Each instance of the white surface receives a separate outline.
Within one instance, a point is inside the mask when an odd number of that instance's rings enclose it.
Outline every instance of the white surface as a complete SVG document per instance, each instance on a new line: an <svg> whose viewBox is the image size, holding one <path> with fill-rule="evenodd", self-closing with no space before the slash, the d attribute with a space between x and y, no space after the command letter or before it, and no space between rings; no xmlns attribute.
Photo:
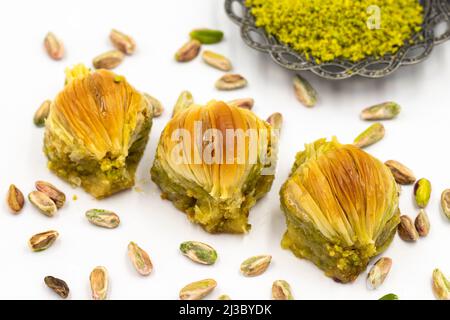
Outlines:
<svg viewBox="0 0 450 320"><path fill-rule="evenodd" d="M1 192L5 194L10 183L14 183L27 194L39 178L61 186L70 200L54 219L43 216L28 203L20 215L11 215L3 201L0 214L0 298L59 299L43 283L44 276L51 275L65 279L70 286L72 299L90 299L89 273L97 265L106 266L110 273L110 299L177 299L180 288L189 282L211 277L219 282L210 299L226 293L234 299L270 299L271 283L278 278L290 281L296 299L376 299L387 293L396 293L403 299L433 299L430 282L433 269L438 266L450 277L450 226L439 210L440 191L450 186L448 139L450 135L450 44L439 46L426 63L403 69L386 79L372 80L357 78L340 82L326 81L305 73L320 93L320 102L316 109L306 109L297 102L291 88L292 74L273 64L268 57L250 49L241 41L238 28L225 16L222 0L111 1L22 1L3 2L0 6L0 26L2 42L0 53L1 122L0 131L2 154L0 161ZM279 208L278 192L290 169L296 153L307 143L322 137L338 136L341 141L348 142L369 124L358 119L362 107L393 99L404 107L398 120L386 122L387 135L382 142L370 148L369 152L383 160L398 159L411 167L419 177L424 176L431 180L434 190L428 211L432 227L430 235L414 244L407 244L397 237L385 255L394 259L393 268L384 285L376 291L366 290L364 273L354 284L344 285L335 283L309 262L295 258L290 252L281 249L279 243L285 228L284 218ZM256 99L255 112L263 118L278 110L285 116L277 177L271 192L251 212L252 231L246 236L210 235L191 223L167 201L160 200L158 188L149 180L149 172L160 133L168 119L179 92L189 89L200 103L213 99L229 99L250 96ZM136 88L153 94L163 102L167 110L161 118L155 119L150 141L137 174L138 184L145 192L128 191L99 203L80 189L73 189L48 171L42 150L43 130L32 125L32 114L43 100L54 97L63 86L65 67L80 62L89 63L94 56L110 49L108 34L112 26L133 35L138 43L138 52L115 70L125 75ZM210 48L231 57L236 71L248 77L250 86L242 91L225 93L216 91L213 84L222 73L203 64L200 58L189 64L176 64L172 55L186 40L191 29L204 26L225 31L225 41ZM192 263L179 253L178 246L184 240L202 240L217 248L220 257L215 266L205 267ZM154 273L147 278L140 277L132 267L126 255L127 244L132 239L149 252L154 264ZM123 221L118 230L106 230L90 225L84 216L85 210L98 207L115 210ZM265 253L273 255L273 263L264 275L249 279L239 275L239 265L246 257ZM61 236L50 250L33 254L26 245L30 235L50 229L57 229ZM42 47L43 38L50 29L65 41L67 57L61 62L50 61ZM401 211L414 217L418 210L413 206L410 187L405 187L401 199ZM73 194L78 196L78 201L72 201Z"/></svg>

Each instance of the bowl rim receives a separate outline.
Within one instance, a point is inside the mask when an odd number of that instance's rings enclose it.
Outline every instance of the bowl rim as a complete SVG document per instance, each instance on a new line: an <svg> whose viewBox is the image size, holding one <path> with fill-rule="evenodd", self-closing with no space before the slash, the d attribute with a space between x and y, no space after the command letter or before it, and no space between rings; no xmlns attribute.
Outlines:
<svg viewBox="0 0 450 320"><path fill-rule="evenodd" d="M368 57L356 62L342 59L338 59L328 62L319 64L313 59L308 60L303 54L296 51L287 45L280 42L273 36L267 34L264 28L256 27L254 18L250 11L244 4L246 0L225 0L225 10L230 19L240 27L241 36L246 44L256 50L269 54L274 62L287 69L294 71L310 71L323 78L335 80L345 79L357 75L368 78L380 78L390 75L401 66L412 65L422 62L430 55L436 45L443 43L450 38L450 0L420 0L424 8L424 22L422 30L411 38L413 45L407 42L394 54L388 54L380 58ZM435 35L435 27L444 22L447 26L446 31L440 35ZM242 8L243 15L239 15L235 10L237 4Z"/></svg>

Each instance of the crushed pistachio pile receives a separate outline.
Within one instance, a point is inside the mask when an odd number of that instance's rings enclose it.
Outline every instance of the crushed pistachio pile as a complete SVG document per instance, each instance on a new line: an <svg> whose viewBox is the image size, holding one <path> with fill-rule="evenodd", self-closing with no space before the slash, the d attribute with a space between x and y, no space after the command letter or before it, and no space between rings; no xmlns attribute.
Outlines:
<svg viewBox="0 0 450 320"><path fill-rule="evenodd" d="M418 0L263 0L247 0L245 5L250 6L258 27L264 27L267 32L299 52L303 53L309 59L314 59L317 63L328 62L337 58L358 61L370 56L379 57L389 53L395 53L411 35L420 31L423 20L423 9ZM370 8L380 8L380 28L369 28L368 21L374 17L374 12Z"/></svg>

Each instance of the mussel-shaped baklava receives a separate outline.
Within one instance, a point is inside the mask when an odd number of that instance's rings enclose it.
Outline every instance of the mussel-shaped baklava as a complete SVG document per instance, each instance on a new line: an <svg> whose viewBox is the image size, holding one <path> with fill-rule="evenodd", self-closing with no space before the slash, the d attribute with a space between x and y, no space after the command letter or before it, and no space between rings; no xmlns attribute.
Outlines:
<svg viewBox="0 0 450 320"><path fill-rule="evenodd" d="M273 168L276 160L272 128L268 123L260 119L251 111L221 102L213 101L205 106L192 105L176 113L162 132L151 173L152 179L161 188L163 198L170 200L180 210L186 213L189 220L202 226L208 233L244 233L249 230L248 215L251 207L270 190L274 177Z"/></svg>
<svg viewBox="0 0 450 320"><path fill-rule="evenodd" d="M152 109L150 104L142 94L134 89L124 78L106 70L91 71L81 64L71 70L67 70L67 74L65 87L57 96L52 103L45 127L44 151L48 158L48 165L49 169L68 182L76 186L80 186L96 198L103 198L115 193L134 186L135 172L147 143L152 122Z"/></svg>
<svg viewBox="0 0 450 320"><path fill-rule="evenodd" d="M298 153L291 175L281 189L281 203L287 220L287 230L282 241L282 246L290 250L299 257L310 260L323 270L327 276L344 283L354 281L359 274L365 270L370 260L388 247L394 236L399 222L398 199L399 192L397 184L389 169L381 162L357 147L350 145L343 145L334 139L331 143L323 139L307 145L303 152Z"/></svg>

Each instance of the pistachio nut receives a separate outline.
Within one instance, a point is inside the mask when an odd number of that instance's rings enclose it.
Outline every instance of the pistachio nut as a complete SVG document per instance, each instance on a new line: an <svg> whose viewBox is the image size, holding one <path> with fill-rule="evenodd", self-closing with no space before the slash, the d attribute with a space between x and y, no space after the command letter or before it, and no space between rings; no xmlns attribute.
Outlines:
<svg viewBox="0 0 450 320"><path fill-rule="evenodd" d="M54 216L58 209L54 201L48 196L44 193L39 191L32 191L28 196L29 201L45 215L50 217Z"/></svg>
<svg viewBox="0 0 450 320"><path fill-rule="evenodd" d="M195 241L189 241L183 242L180 246L180 251L187 257L193 261L197 263L207 265L211 265L215 263L217 259L217 253L215 249L208 245L204 243Z"/></svg>
<svg viewBox="0 0 450 320"><path fill-rule="evenodd" d="M418 180L415 185L414 188L414 194L417 206L422 209L426 207L428 205L430 198L432 189L430 181L424 178Z"/></svg>
<svg viewBox="0 0 450 320"><path fill-rule="evenodd" d="M136 44L133 38L115 29L112 29L110 33L110 39L114 47L121 51L122 52L128 55L130 55L134 53L136 48Z"/></svg>
<svg viewBox="0 0 450 320"><path fill-rule="evenodd" d="M384 126L380 123L375 123L359 135L354 141L354 145L360 148L364 148L374 144L379 141L383 138L385 134L385 130Z"/></svg>
<svg viewBox="0 0 450 320"><path fill-rule="evenodd" d="M284 280L277 280L273 282L272 289L272 296L273 300L294 300L289 283Z"/></svg>
<svg viewBox="0 0 450 320"><path fill-rule="evenodd" d="M387 294L380 298L379 300L399 300L399 298L396 294L390 293L391 294Z"/></svg>
<svg viewBox="0 0 450 320"><path fill-rule="evenodd" d="M110 229L116 228L120 225L120 220L119 216L115 213L111 211L100 209L92 209L87 211L85 215L89 222L97 226Z"/></svg>
<svg viewBox="0 0 450 320"><path fill-rule="evenodd" d="M248 85L246 84L248 83L246 79L242 76L238 74L225 74L216 82L215 87L219 90L227 91L239 89L243 88Z"/></svg>
<svg viewBox="0 0 450 320"><path fill-rule="evenodd" d="M450 189L445 189L447 190L444 190L441 196L441 206L444 213L449 220L450 218Z"/></svg>
<svg viewBox="0 0 450 320"><path fill-rule="evenodd" d="M266 271L271 262L272 257L269 255L260 255L258 256L250 257L243 262L240 267L241 272L244 276L251 277L260 275Z"/></svg>
<svg viewBox="0 0 450 320"><path fill-rule="evenodd" d="M57 294L64 299L68 297L70 291L68 286L66 282L60 279L56 278L52 276L46 276L44 279L44 283Z"/></svg>
<svg viewBox="0 0 450 320"><path fill-rule="evenodd" d="M41 192L48 196L54 202L58 209L64 206L65 200L66 202L66 197L64 193L51 184L47 182L43 181L37 181L35 184L36 189Z"/></svg>
<svg viewBox="0 0 450 320"><path fill-rule="evenodd" d="M232 70L232 64L230 60L224 56L220 54L207 50L205 50L202 55L204 62L213 67L220 70L227 72L231 70Z"/></svg>
<svg viewBox="0 0 450 320"><path fill-rule="evenodd" d="M194 100L192 94L188 91L183 91L179 96L179 97L173 109L172 117L173 117L178 113L186 109L192 105L193 103L194 105Z"/></svg>
<svg viewBox="0 0 450 320"><path fill-rule="evenodd" d="M102 266L97 266L97 267L93 269L90 275L90 283L92 295L93 300L106 300L108 292L109 281L108 276L108 272L106 268Z"/></svg>
<svg viewBox="0 0 450 320"><path fill-rule="evenodd" d="M216 280L210 279L203 280L191 283L182 288L179 294L180 300L199 300L203 298L213 291L217 284Z"/></svg>
<svg viewBox="0 0 450 320"><path fill-rule="evenodd" d="M201 47L201 42L197 40L193 39L194 40L191 40L185 44L176 52L175 57L176 61L181 62L187 62L191 61L197 57L200 51Z"/></svg>
<svg viewBox="0 0 450 320"><path fill-rule="evenodd" d="M29 241L30 249L31 247L32 251L37 252L43 251L49 248L55 241L58 238L59 234L57 231L51 230L52 231L48 231L36 234L31 237Z"/></svg>
<svg viewBox="0 0 450 320"><path fill-rule="evenodd" d="M392 265L392 261L390 258L384 257L377 261L369 272L368 275L367 280L367 284L370 289L376 289L382 285L386 278L390 270Z"/></svg>
<svg viewBox="0 0 450 320"><path fill-rule="evenodd" d="M55 34L51 32L49 32L44 39L44 46L48 54L52 59L56 60L60 60L63 58L65 50L64 51L64 46L62 42L59 38L57 38Z"/></svg>
<svg viewBox="0 0 450 320"><path fill-rule="evenodd" d="M420 237L425 237L429 234L430 228L430 222L427 213L422 208L415 220L415 226L418 233Z"/></svg>
<svg viewBox="0 0 450 320"><path fill-rule="evenodd" d="M224 295L220 295L217 299L218 300L231 300L231 297L229 295L223 294Z"/></svg>
<svg viewBox="0 0 450 320"><path fill-rule="evenodd" d="M400 105L394 102L387 102L379 104L364 109L361 113L361 119L370 121L377 120L390 120L394 118L399 115L401 109Z"/></svg>
<svg viewBox="0 0 450 320"><path fill-rule="evenodd" d="M318 96L317 92L307 80L299 75L295 75L293 83L294 83L294 91L297 98L303 105L309 108L311 108L315 106L317 102Z"/></svg>
<svg viewBox="0 0 450 320"><path fill-rule="evenodd" d="M242 108L250 110L253 108L254 104L254 99L250 98L242 98L244 99L239 99L233 100L228 102L229 105L231 105Z"/></svg>
<svg viewBox="0 0 450 320"><path fill-rule="evenodd" d="M450 300L450 282L445 276L439 269L435 269L433 272L432 279L432 285L433 291L437 299L442 300Z"/></svg>
<svg viewBox="0 0 450 320"><path fill-rule="evenodd" d="M139 274L145 276L149 275L152 271L153 269L153 265L148 254L134 242L130 242L128 246L128 255L133 265Z"/></svg>
<svg viewBox="0 0 450 320"><path fill-rule="evenodd" d="M93 59L93 66L97 69L113 69L120 65L124 59L124 55L121 51L117 50L112 50L99 55Z"/></svg>
<svg viewBox="0 0 450 320"><path fill-rule="evenodd" d="M400 218L400 223L398 226L398 233L401 239L408 242L414 242L418 240L419 236L419 235L411 218L403 214Z"/></svg>
<svg viewBox="0 0 450 320"><path fill-rule="evenodd" d="M281 130L283 121L283 117L281 113L275 112L277 113L272 114L267 120L267 122L271 125L273 129L277 130Z"/></svg>
<svg viewBox="0 0 450 320"><path fill-rule="evenodd" d="M47 100L43 102L37 110L34 115L33 121L34 123L37 127L41 127L45 126L45 122L49 114L50 110L51 102L50 100Z"/></svg>
<svg viewBox="0 0 450 320"><path fill-rule="evenodd" d="M393 160L389 160L385 162L385 164L391 171L397 183L398 183L402 185L408 185L413 184L416 180L416 178L414 174L411 169L410 169L401 163L397 161Z"/></svg>
<svg viewBox="0 0 450 320"><path fill-rule="evenodd" d="M13 184L11 184L8 190L7 199L7 203L12 212L17 213L21 211L24 206L24 197L22 192Z"/></svg>
<svg viewBox="0 0 450 320"><path fill-rule="evenodd" d="M190 36L192 40L193 39L200 41L203 44L215 44L221 42L223 38L224 34L222 31L218 30L207 29L203 28L205 29L196 29L190 32Z"/></svg>
<svg viewBox="0 0 450 320"><path fill-rule="evenodd" d="M143 94L149 105L151 106L153 114L153 117L157 117L161 116L164 110L164 108L162 104L159 100L152 96L146 93Z"/></svg>

